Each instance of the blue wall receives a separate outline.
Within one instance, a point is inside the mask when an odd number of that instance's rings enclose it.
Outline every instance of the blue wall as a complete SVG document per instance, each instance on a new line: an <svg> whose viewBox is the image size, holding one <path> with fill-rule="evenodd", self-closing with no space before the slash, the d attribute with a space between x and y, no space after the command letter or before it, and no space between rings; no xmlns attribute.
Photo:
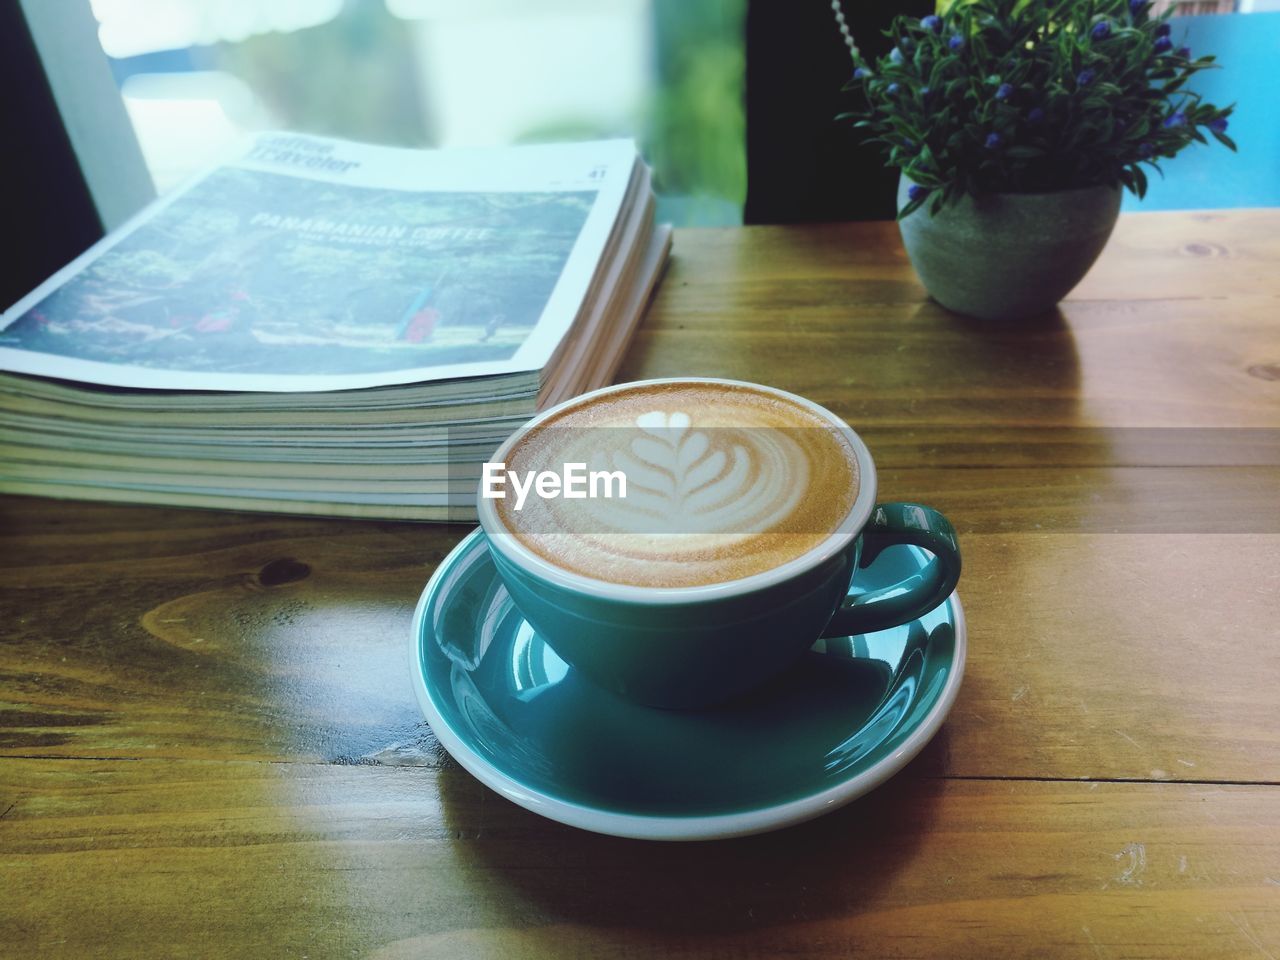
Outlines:
<svg viewBox="0 0 1280 960"><path fill-rule="evenodd" d="M1238 105L1230 120L1229 133L1240 149L1235 154L1211 139L1209 146L1193 144L1175 158L1162 163L1165 179L1152 171L1150 189L1144 202L1126 193L1124 211L1208 208L1280 206L1280 13L1245 14L1180 17L1172 19L1174 45L1188 44L1195 54L1216 54L1220 68L1199 73L1191 85L1210 102L1224 106L1233 102Z"/></svg>

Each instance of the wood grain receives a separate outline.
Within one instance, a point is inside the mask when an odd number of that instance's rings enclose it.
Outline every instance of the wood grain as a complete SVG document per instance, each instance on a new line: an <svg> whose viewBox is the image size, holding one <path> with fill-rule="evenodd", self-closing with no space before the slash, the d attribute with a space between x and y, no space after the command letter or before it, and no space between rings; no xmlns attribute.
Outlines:
<svg viewBox="0 0 1280 960"><path fill-rule="evenodd" d="M38 761L0 762L0 863L6 880L0 927L43 957L247 956L415 958L853 956L988 958L994 956L1229 958L1273 955L1280 947L1280 812L1270 788L1183 785L929 780L908 772L872 795L822 820L769 836L708 844L662 845L601 837L549 823L495 796L451 764L440 770L253 763Z"/></svg>
<svg viewBox="0 0 1280 960"><path fill-rule="evenodd" d="M242 517L242 530L221 522L212 541L204 531L170 528L165 537L109 536L114 553L86 563L102 533L29 532L9 557L58 550L61 562L11 567L0 615L11 625L9 641L0 647L0 675L6 689L0 714L0 756L135 757L433 763L440 753L412 698L404 666L411 611L429 569L461 534L427 526L391 525L383 531L358 523L315 520L299 531L277 521ZM1280 688L1280 649L1273 641L1280 535L1025 532L966 534L963 593L971 634L968 675L950 723L952 752L931 771L940 775L1280 781L1280 728L1275 725L1276 690ZM96 516L113 508L76 504ZM907 496L929 491L905 486Z"/></svg>
<svg viewBox="0 0 1280 960"><path fill-rule="evenodd" d="M862 432L878 458L881 498L921 500L947 511L963 536L970 661L959 699L941 734L901 776L847 810L773 836L680 847L610 840L551 824L500 800L455 766L419 717L403 664L409 614L425 580L467 528L175 510L3 497L0 511L0 956L479 957L497 956L1274 957L1280 954L1280 656L1274 614L1280 591L1280 211L1125 216L1099 265L1054 316L1026 324L983 324L954 317L924 299L890 223L680 231L673 265L619 376L718 375L778 384L832 407Z"/></svg>
<svg viewBox="0 0 1280 960"><path fill-rule="evenodd" d="M862 274L904 257L889 226L881 224L692 231L679 234L673 264L654 305L661 322L643 324L618 379L699 374L764 382L800 393L828 406L860 430L881 426L972 430L982 428L1279 427L1280 349L1275 324L1280 298L1275 277L1261 278L1267 257L1280 261L1280 217L1270 213L1240 221L1252 231L1248 258L1212 257L1177 265L1173 288L1138 276L1115 298L1066 300L1056 315L1016 325L963 319L924 299L904 259L900 265L907 288L889 297ZM1125 269L1104 256L1077 295L1125 285L1104 275ZM1147 217L1123 218L1114 244L1157 241L1152 227L1134 231Z"/></svg>
<svg viewBox="0 0 1280 960"><path fill-rule="evenodd" d="M1066 302L1101 300L1129 302L1166 299L1213 299L1277 295L1274 265L1280 252L1275 209L1141 213L1122 216L1103 255ZM679 262L694 268L696 278L690 285L706 286L757 281L814 283L832 281L848 285L850 303L863 306L896 302L921 303L926 296L901 246L897 225L889 221L718 229L680 229L675 236ZM797 289L794 299L807 304L814 300ZM677 293L664 279L661 296Z"/></svg>

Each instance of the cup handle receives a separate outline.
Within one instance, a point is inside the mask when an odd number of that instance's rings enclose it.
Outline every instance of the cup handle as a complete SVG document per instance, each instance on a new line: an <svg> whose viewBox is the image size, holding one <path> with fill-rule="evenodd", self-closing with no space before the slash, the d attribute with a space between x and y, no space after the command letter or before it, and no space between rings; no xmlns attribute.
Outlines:
<svg viewBox="0 0 1280 960"><path fill-rule="evenodd" d="M823 632L824 638L859 635L908 623L931 611L950 596L961 575L961 555L955 531L945 516L930 507L909 503L885 503L877 505L862 533L863 542L859 563L860 568L868 567L885 547L898 544L915 545L934 555L920 572L893 585L874 591L850 596L836 612Z"/></svg>

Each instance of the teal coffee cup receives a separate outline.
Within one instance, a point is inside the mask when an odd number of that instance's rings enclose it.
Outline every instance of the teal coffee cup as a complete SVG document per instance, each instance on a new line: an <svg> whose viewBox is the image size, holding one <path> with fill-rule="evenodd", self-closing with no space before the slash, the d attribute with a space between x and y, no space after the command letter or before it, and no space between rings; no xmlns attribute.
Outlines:
<svg viewBox="0 0 1280 960"><path fill-rule="evenodd" d="M483 482L477 503L480 520L496 570L517 608L548 645L579 674L623 698L659 708L700 708L720 703L756 688L788 669L820 638L854 636L909 623L941 604L954 590L961 572L960 550L951 523L936 509L913 503L877 503L876 471L866 444L839 417L806 399L772 388L726 380L685 378L622 384L589 393L544 412L502 444L489 463L502 465L528 432L584 404L615 401L624 392L652 388L711 385L753 391L795 404L817 417L843 439L856 462L857 492L847 509L813 547L772 567L736 579L682 586L614 582L563 566L533 550L506 520ZM858 574L886 547L902 544L923 548L933 556L918 574L898 584L868 592L858 590Z"/></svg>

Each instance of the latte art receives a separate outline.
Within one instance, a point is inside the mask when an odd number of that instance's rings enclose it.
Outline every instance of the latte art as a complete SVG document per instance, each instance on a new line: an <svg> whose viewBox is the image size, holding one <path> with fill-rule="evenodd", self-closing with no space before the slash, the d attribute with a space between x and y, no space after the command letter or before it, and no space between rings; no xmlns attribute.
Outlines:
<svg viewBox="0 0 1280 960"><path fill-rule="evenodd" d="M592 501L585 506L585 515L599 519L599 528L649 534L662 529L691 534L764 532L778 526L794 513L807 481L807 463L798 444L780 431L757 430L749 444L735 440L733 431L722 428L712 431L692 429L692 417L685 411L666 412L654 410L635 417L636 434L623 449L596 452L588 463L592 469L622 470L629 479L628 497L615 503Z"/></svg>
<svg viewBox="0 0 1280 960"><path fill-rule="evenodd" d="M569 571L612 582L651 586L688 586L734 580L778 566L813 549L830 537L850 512L858 491L857 461L850 442L834 423L804 405L770 392L737 385L676 382L645 385L604 394L570 406L520 437L505 457L509 471L560 471L570 463L585 464L588 471L621 472L626 476L626 498L528 499L518 513L508 500L495 501L501 524L533 552Z"/></svg>

